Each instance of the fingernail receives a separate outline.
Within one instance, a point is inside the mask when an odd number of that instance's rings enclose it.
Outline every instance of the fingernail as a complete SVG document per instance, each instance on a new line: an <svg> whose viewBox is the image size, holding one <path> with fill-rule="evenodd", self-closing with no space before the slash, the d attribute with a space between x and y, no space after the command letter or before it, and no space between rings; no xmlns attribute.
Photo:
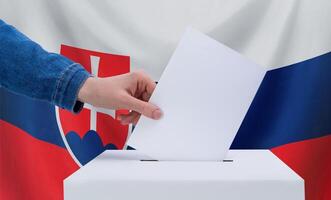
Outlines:
<svg viewBox="0 0 331 200"><path fill-rule="evenodd" d="M159 120L157 119L160 119L162 117L162 113L160 109L157 109L153 111L152 115L153 119Z"/></svg>

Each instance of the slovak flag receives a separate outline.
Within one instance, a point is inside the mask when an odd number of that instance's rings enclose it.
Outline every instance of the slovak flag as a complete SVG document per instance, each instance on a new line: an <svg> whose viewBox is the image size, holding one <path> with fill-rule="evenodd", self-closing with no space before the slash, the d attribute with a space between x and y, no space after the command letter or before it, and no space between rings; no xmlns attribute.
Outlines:
<svg viewBox="0 0 331 200"><path fill-rule="evenodd" d="M1 185L0 196L4 199L63 199L62 180L105 150L123 148L129 130L129 126L124 126L114 119L119 113L128 111L113 111L86 105L84 109L80 114L76 115L43 102L36 101L13 93L2 88L0 92L1 102L0 135ZM296 64L273 70L268 71L256 95L231 147L235 149L269 149L305 180L306 200L313 200L318 199L327 200L331 198L331 87L330 79L331 71L331 52ZM121 74L129 71L129 57L91 51L64 45L60 48L62 54L80 63L93 74L100 77Z"/></svg>
<svg viewBox="0 0 331 200"><path fill-rule="evenodd" d="M122 149L129 133L129 125L121 125L119 121L115 120L117 115L129 112L125 110L110 110L102 108L97 108L89 104L85 104L83 110L78 114L74 114L70 112L51 105L41 101L34 100L11 92L0 87L1 110L0 115L0 186L0 199L63 199L63 180L82 166L107 149ZM116 55L87 50L66 45L61 45L61 54L83 65L90 73L96 77L108 77L130 72L130 58L127 56Z"/></svg>

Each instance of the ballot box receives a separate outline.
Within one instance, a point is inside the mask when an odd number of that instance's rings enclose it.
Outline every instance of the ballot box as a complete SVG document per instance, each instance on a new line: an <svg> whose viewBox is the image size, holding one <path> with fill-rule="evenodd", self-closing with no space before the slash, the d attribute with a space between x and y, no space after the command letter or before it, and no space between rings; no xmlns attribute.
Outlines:
<svg viewBox="0 0 331 200"><path fill-rule="evenodd" d="M106 151L95 159L64 180L64 194L65 200L89 200L93 199L104 200L114 199L117 200L132 200L136 199L153 200L251 200L304 200L304 180L279 159L268 150L230 150L226 160L214 161L161 161L151 160L147 157L142 156L136 151Z"/></svg>

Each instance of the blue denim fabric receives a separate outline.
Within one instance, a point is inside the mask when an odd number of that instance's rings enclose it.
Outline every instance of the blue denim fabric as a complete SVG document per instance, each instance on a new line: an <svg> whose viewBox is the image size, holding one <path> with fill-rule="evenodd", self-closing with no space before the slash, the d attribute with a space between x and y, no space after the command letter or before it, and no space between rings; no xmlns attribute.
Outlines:
<svg viewBox="0 0 331 200"><path fill-rule="evenodd" d="M81 65L72 61L61 55L47 52L39 45L28 38L13 27L0 20L0 86L17 93L36 99L43 100L76 113L82 109L83 103L78 101L77 98L78 92L81 86L90 75Z"/></svg>

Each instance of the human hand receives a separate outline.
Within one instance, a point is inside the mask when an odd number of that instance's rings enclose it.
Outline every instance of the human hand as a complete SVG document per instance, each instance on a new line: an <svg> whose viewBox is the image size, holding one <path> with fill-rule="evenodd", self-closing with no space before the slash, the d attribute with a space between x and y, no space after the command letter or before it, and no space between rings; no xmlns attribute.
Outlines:
<svg viewBox="0 0 331 200"><path fill-rule="evenodd" d="M154 119L160 119L162 115L160 108L148 102L149 99L156 86L155 82L150 79L145 73L140 71L104 78L97 78L91 77L86 80L79 92L78 99L83 102L91 104L95 106L116 110L117 109L126 109L131 110L130 114L117 116L117 119L121 121L122 124L127 124L132 123L136 124L142 114L147 117Z"/></svg>

